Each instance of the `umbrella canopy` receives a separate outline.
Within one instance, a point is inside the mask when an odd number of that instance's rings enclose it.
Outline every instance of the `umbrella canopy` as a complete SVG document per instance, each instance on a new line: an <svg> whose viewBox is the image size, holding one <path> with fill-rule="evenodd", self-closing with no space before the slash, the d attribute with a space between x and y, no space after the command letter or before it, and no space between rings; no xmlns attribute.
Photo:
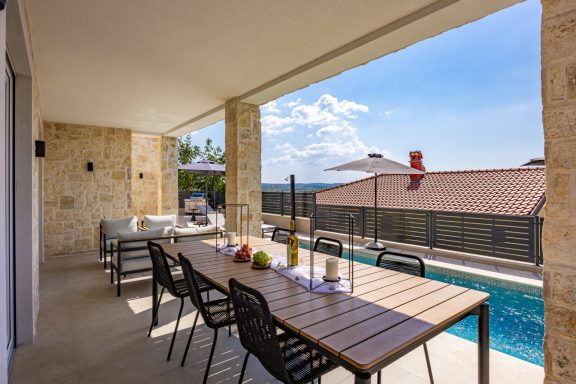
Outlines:
<svg viewBox="0 0 576 384"><path fill-rule="evenodd" d="M424 172L385 158L380 154L369 154L367 158L362 159L336 166L325 170L326 171L334 170L339 171L357 171L378 174L405 174L409 175L418 174L426 174Z"/></svg>
<svg viewBox="0 0 576 384"><path fill-rule="evenodd" d="M200 161L188 164L180 165L179 169L188 171L195 174L201 175L220 176L225 174L225 165L216 163L214 161L206 160L200 160Z"/></svg>
<svg viewBox="0 0 576 384"><path fill-rule="evenodd" d="M413 175L422 175L426 173L424 172L385 158L380 154L369 154L367 158L362 159L336 166L325 170L326 171L334 170L339 171L357 171L375 174L374 181L374 208L375 226L374 231L375 237L373 242L367 244L366 247L370 249L381 250L385 249L385 246L381 243L377 241L377 194L378 190L377 185L377 174L391 174L396 175L400 174Z"/></svg>

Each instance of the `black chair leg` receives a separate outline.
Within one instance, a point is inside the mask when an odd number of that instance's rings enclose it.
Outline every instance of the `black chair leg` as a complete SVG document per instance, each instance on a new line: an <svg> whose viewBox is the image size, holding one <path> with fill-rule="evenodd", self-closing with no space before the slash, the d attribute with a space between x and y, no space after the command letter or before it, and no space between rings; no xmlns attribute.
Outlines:
<svg viewBox="0 0 576 384"><path fill-rule="evenodd" d="M216 345L217 341L218 334L218 330L217 327L214 331L214 338L212 346L205 373L204 377L203 384L206 384L208 378L212 360Z"/></svg>
<svg viewBox="0 0 576 384"><path fill-rule="evenodd" d="M194 333L197 322L199 316L199 312L198 310L193 324L193 326L187 342L184 354L181 361L181 367L183 367L184 366L187 355Z"/></svg>
<svg viewBox="0 0 576 384"><path fill-rule="evenodd" d="M181 302L177 320L173 334L167 359L167 361L170 361L171 355L177 334L179 323L181 316L184 304L184 298L181 298Z"/></svg>
<svg viewBox="0 0 576 384"><path fill-rule="evenodd" d="M228 319L230 316L230 300L228 300L227 303ZM230 338L232 334L231 329L231 320L228 325L229 336Z"/></svg>
<svg viewBox="0 0 576 384"><path fill-rule="evenodd" d="M250 355L250 352L246 352L241 372L239 379L238 384L242 384L243 379L247 365L248 359Z"/></svg>
<svg viewBox="0 0 576 384"><path fill-rule="evenodd" d="M161 294L160 292L159 299L155 308L153 308L153 319L149 329L148 336L149 337L151 336L151 332L153 328L155 323L157 322L159 309L163 293L165 289L165 287L162 287Z"/></svg>
<svg viewBox="0 0 576 384"><path fill-rule="evenodd" d="M110 283L113 284L114 284L114 272L113 268L111 268L110 273Z"/></svg>
<svg viewBox="0 0 576 384"><path fill-rule="evenodd" d="M117 296L120 297L121 295L121 274L119 270L117 268Z"/></svg>
<svg viewBox="0 0 576 384"><path fill-rule="evenodd" d="M426 343L423 344L424 349L427 366L428 371L429 375L430 383L433 384L434 384L432 369L430 360L428 350Z"/></svg>

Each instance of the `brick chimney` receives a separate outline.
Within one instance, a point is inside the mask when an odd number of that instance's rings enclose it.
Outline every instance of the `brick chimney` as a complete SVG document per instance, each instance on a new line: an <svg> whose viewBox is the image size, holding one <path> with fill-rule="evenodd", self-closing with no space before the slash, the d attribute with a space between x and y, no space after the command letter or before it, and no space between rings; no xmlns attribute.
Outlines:
<svg viewBox="0 0 576 384"><path fill-rule="evenodd" d="M426 170L425 166L424 166L422 161L423 157L422 153L419 149L414 151L409 152L410 160L410 166L415 169L425 172ZM420 181L420 180L424 178L424 175L410 175L410 178L412 182Z"/></svg>

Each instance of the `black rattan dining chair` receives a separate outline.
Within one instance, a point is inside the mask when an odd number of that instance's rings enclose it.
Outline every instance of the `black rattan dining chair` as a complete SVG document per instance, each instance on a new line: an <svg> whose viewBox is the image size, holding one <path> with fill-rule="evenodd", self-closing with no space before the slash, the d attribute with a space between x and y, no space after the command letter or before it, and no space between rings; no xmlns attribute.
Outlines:
<svg viewBox="0 0 576 384"><path fill-rule="evenodd" d="M211 301L203 302L198 283L198 278L195 273L191 262L179 252L178 256L189 292L191 300L198 310L194 322L181 363L183 367L187 356L199 315L201 315L206 326L214 330L214 337L204 377L203 382L205 384L209 375L210 368L216 345L219 328L228 327L229 335L231 335L231 326L235 321L234 310L229 298L218 299Z"/></svg>
<svg viewBox="0 0 576 384"><path fill-rule="evenodd" d="M316 252L318 252L332 256L341 258L343 251L343 246L340 240L324 237L320 237L315 241L314 250Z"/></svg>
<svg viewBox="0 0 576 384"><path fill-rule="evenodd" d="M150 337L153 327L157 320L161 301L165 288L173 296L180 299L180 307L177 320L173 334L167 358L168 362L170 359L179 325L184 303L184 298L189 296L189 291L183 278L176 280L172 276L170 264L164 251L161 245L150 241L147 243L153 267L153 273L156 281L162 288L156 308L154 308L154 316L148 332L148 337ZM209 295L208 291L213 288L204 281L200 281L199 290L205 292Z"/></svg>
<svg viewBox="0 0 576 384"><path fill-rule="evenodd" d="M320 384L321 376L337 367L318 350L307 345L297 336L290 332L277 333L267 301L260 292L244 285L232 278L229 282L230 294L236 314L238 332L242 346L247 350L238 383L242 383L248 360L251 354L255 355L269 373L275 378L285 383L292 384L313 382L316 378Z"/></svg>
<svg viewBox="0 0 576 384"><path fill-rule="evenodd" d="M425 263L419 256L389 251L384 251L379 254L376 262L376 266L404 273L422 277L425 277ZM434 383L432 369L430 361L428 349L425 342L423 345L426 361L430 382L432 384ZM381 372L378 372L378 384L381 384Z"/></svg>
<svg viewBox="0 0 576 384"><path fill-rule="evenodd" d="M287 239L290 233L290 230L282 228L275 228L272 235L272 241L273 241L285 244L287 243Z"/></svg>

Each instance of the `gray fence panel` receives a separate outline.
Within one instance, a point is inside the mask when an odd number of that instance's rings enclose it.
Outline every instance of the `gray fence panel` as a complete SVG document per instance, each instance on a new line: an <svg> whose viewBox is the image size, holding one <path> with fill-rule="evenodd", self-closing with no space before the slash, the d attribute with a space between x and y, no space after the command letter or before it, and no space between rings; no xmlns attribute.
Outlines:
<svg viewBox="0 0 576 384"><path fill-rule="evenodd" d="M348 222L342 219L343 214L352 214L354 218L354 235L366 238L374 238L374 226L378 226L378 238L383 240L463 252L534 263L538 265L543 264L543 256L541 242L543 219L538 217L502 215L478 214L459 212L440 212L420 210L396 209L378 209L375 216L373 207L364 207L325 205L316 205L314 193L296 193L296 214L300 217L308 217L315 212L320 216L340 216L338 217L323 217L317 221L317 229L339 233L348 233ZM266 192L262 194L263 212L268 213L290 215L290 193Z"/></svg>

